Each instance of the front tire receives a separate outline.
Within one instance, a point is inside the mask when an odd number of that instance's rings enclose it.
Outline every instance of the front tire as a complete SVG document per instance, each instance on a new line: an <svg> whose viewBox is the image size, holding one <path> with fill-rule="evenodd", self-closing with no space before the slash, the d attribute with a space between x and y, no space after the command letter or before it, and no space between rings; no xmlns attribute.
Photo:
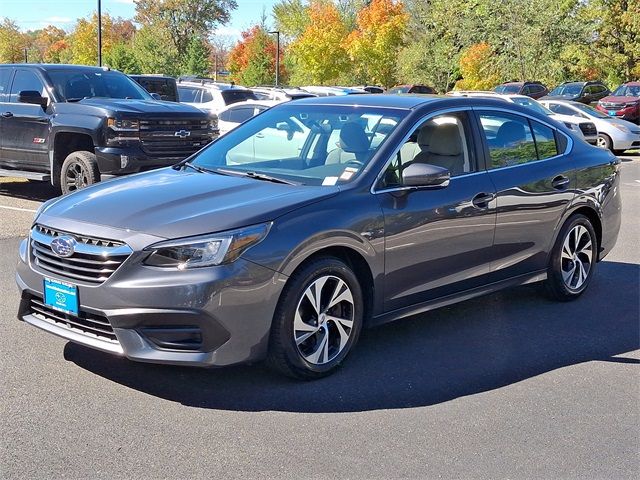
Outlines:
<svg viewBox="0 0 640 480"><path fill-rule="evenodd" d="M100 181L100 175L96 159L95 154L87 151L77 151L69 154L66 158L61 168L60 179L60 185L62 193L65 194L75 191Z"/></svg>
<svg viewBox="0 0 640 480"><path fill-rule="evenodd" d="M561 301L569 301L578 298L587 288L594 273L597 259L598 245L596 234L590 220L584 215L579 214L570 217L561 230L553 249L548 269L546 284L547 290L552 297Z"/></svg>
<svg viewBox="0 0 640 480"><path fill-rule="evenodd" d="M611 150L613 146L611 138L607 135L602 133L599 133L597 137L597 141L596 146L597 146L604 149Z"/></svg>
<svg viewBox="0 0 640 480"><path fill-rule="evenodd" d="M325 257L310 262L292 275L284 289L274 316L270 340L268 362L272 368L285 375L296 378L309 380L324 377L334 372L356 343L362 327L364 306L362 290L357 278L349 266L337 258Z"/></svg>

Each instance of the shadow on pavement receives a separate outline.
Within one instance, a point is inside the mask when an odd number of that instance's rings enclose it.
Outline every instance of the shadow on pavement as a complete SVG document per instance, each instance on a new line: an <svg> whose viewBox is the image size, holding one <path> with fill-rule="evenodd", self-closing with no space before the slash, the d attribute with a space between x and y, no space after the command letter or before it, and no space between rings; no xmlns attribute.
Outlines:
<svg viewBox="0 0 640 480"><path fill-rule="evenodd" d="M60 195L60 192L55 189L49 182L31 181L23 181L4 181L0 182L0 196L7 196L29 200L40 201L45 201Z"/></svg>
<svg viewBox="0 0 640 480"><path fill-rule="evenodd" d="M512 289L365 331L359 343L343 367L333 376L314 382L299 382L278 376L260 365L207 370L136 363L69 343L65 346L64 357L83 368L107 379L148 394L193 407L241 411L346 412L404 408L431 405L499 388L560 368L588 361L640 363L634 358L613 357L639 348L640 337L639 316L639 265L604 261L599 265L589 290L578 301L563 303L547 300L536 285Z"/></svg>

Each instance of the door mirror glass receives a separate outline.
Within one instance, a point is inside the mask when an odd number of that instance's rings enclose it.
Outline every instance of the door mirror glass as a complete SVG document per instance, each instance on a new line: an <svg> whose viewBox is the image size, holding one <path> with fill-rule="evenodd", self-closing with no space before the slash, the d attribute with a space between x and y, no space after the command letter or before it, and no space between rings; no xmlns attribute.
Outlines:
<svg viewBox="0 0 640 480"><path fill-rule="evenodd" d="M450 178L450 171L446 168L428 164L420 163L413 163L402 170L402 181L405 186L422 187L445 187L449 184Z"/></svg>
<svg viewBox="0 0 640 480"><path fill-rule="evenodd" d="M41 96L40 92L36 91L29 90L19 91L18 98L18 103L24 103L40 105L42 108L46 108L48 104L48 99Z"/></svg>

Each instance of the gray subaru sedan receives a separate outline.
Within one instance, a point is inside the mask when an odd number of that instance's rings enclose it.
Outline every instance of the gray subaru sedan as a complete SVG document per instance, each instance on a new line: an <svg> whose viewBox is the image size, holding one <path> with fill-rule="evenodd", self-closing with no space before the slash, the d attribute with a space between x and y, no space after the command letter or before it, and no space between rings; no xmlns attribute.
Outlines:
<svg viewBox="0 0 640 480"><path fill-rule="evenodd" d="M561 301L576 299L589 286L597 263L614 247L620 226L619 159L576 138L565 126L525 108L492 99L361 95L306 99L277 106L257 116L176 166L102 183L50 201L38 210L28 239L21 243L16 278L21 294L19 319L79 344L145 362L201 366L222 366L265 359L280 372L299 378L317 378L333 372L355 346L362 328L398 319L511 286L543 281L549 294Z"/></svg>

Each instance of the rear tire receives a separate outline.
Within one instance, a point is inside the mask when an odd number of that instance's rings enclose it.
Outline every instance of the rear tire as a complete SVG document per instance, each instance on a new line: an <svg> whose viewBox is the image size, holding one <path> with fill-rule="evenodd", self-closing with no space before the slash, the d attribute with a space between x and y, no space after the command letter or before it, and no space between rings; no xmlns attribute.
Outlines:
<svg viewBox="0 0 640 480"><path fill-rule="evenodd" d="M268 359L269 365L278 372L293 378L309 380L321 378L334 372L356 343L360 333L363 321L364 304L362 290L357 278L349 266L337 258L323 257L309 263L294 273L290 278L282 293L274 317L271 332Z"/></svg>
<svg viewBox="0 0 640 480"><path fill-rule="evenodd" d="M95 154L87 151L77 151L69 154L66 158L61 168L60 179L60 187L63 194L66 194L88 186L100 181L100 175L96 160Z"/></svg>
<svg viewBox="0 0 640 480"><path fill-rule="evenodd" d="M593 276L597 260L598 244L596 235L590 220L584 215L578 214L569 218L562 228L551 253L545 286L551 297L561 301L570 301L579 297L587 288Z"/></svg>

